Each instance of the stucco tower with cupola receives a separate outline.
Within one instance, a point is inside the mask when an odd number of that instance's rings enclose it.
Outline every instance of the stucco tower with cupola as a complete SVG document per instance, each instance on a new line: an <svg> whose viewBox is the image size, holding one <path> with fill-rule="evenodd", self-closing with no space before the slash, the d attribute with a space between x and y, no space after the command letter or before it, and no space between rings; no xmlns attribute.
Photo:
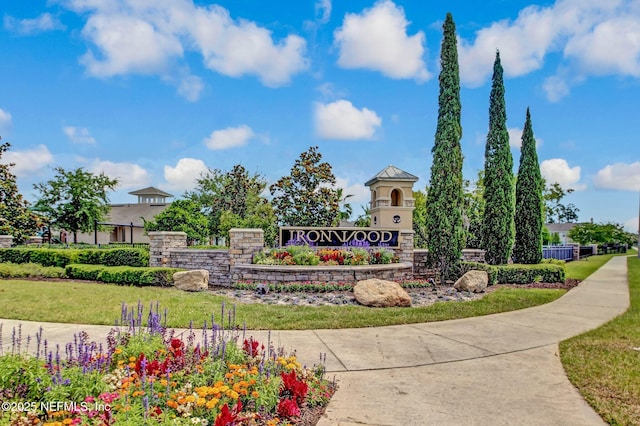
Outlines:
<svg viewBox="0 0 640 426"><path fill-rule="evenodd" d="M412 229L412 216L415 205L415 201L413 197L413 185L419 178L392 165L389 165L364 184L370 188L371 193L370 212L371 222L370 227L375 228L398 229Z"/></svg>

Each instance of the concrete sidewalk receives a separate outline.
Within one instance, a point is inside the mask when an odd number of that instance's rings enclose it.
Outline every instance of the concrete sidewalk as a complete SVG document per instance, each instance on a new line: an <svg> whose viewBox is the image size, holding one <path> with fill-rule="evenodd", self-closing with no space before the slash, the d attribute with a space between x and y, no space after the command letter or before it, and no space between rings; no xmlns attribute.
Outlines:
<svg viewBox="0 0 640 426"><path fill-rule="evenodd" d="M271 331L271 342L288 350L297 350L298 359L309 366L318 362L321 354L325 355L329 377L336 376L339 387L319 425L522 425L603 425L602 420L584 401L567 379L558 357L558 342L596 327L625 311L629 304L626 263L626 257L615 257L587 279L560 299L546 305L512 312L452 321L360 329L297 331ZM35 334L41 326L50 346L56 343L63 345L73 339L73 334L84 329L94 339L103 338L111 327L26 322L2 319L5 351L10 344L7 340L13 328L22 323L22 335ZM267 331L247 332L260 341L266 341Z"/></svg>

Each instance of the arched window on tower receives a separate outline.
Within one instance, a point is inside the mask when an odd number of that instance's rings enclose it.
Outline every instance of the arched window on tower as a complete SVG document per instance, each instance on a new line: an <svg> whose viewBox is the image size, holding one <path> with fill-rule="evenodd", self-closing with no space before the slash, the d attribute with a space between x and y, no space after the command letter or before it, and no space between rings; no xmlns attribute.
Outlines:
<svg viewBox="0 0 640 426"><path fill-rule="evenodd" d="M400 191L401 190L395 189L391 192L391 205L394 206L401 206L402 204L402 195Z"/></svg>

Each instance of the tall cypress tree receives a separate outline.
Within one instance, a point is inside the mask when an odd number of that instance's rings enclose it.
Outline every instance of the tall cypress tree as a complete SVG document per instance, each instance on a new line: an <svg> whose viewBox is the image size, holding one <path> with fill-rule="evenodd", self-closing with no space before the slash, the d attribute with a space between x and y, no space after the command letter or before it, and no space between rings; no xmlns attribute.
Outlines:
<svg viewBox="0 0 640 426"><path fill-rule="evenodd" d="M509 144L509 137L506 122L505 91L503 81L503 69L501 65L499 52L496 52L496 58L494 64L489 113L489 127L485 151L485 207L482 231L482 247L486 250L485 258L488 264L506 264L510 258L514 241L514 211L515 207L513 165L513 161Z"/></svg>
<svg viewBox="0 0 640 426"><path fill-rule="evenodd" d="M428 235L428 247L433 261L437 262L441 272L441 282L453 277L459 263L464 242L464 235L462 215L463 201L462 155L460 141L462 134L459 70L455 24L449 12L443 26L444 35L441 50L441 63L438 119L434 145L432 149L433 158L427 203L426 223Z"/></svg>
<svg viewBox="0 0 640 426"><path fill-rule="evenodd" d="M543 184L536 149L536 143L533 132L529 108L527 108L526 119L522 136L521 154L516 186L515 223L515 235L514 258L517 263L536 264L542 260L542 237L543 217L545 204L543 197Z"/></svg>

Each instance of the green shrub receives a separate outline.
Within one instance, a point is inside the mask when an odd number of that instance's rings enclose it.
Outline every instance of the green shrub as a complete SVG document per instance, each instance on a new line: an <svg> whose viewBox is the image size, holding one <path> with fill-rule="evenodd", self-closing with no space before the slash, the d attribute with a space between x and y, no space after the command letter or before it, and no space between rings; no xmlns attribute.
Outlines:
<svg viewBox="0 0 640 426"><path fill-rule="evenodd" d="M77 262L78 250L58 249L35 248L30 250L30 262L39 264L45 266L53 266L64 267L68 264Z"/></svg>
<svg viewBox="0 0 640 426"><path fill-rule="evenodd" d="M97 277L97 281L122 285L147 286L167 286L173 284L173 274L184 269L175 268L171 268L153 267L155 268L142 267L114 266L112 267L104 267Z"/></svg>
<svg viewBox="0 0 640 426"><path fill-rule="evenodd" d="M563 267L566 263L566 261L564 260L556 259L552 258L548 258L546 259L542 259L540 263L545 264L562 265Z"/></svg>
<svg viewBox="0 0 640 426"><path fill-rule="evenodd" d="M478 270L487 272L488 276L488 284L493 285L499 282L498 279L498 267L484 263L464 261L460 263L460 271L458 275L458 278L465 274L467 272L473 270Z"/></svg>
<svg viewBox="0 0 640 426"><path fill-rule="evenodd" d="M93 248L81 249L73 248L69 249L65 248L54 249L48 248L30 248L16 248L0 249L0 263L10 262L18 264L23 263L37 263L44 266L53 266L64 267L69 264L75 263L92 264L102 264L110 266L148 266L149 262L149 250L142 248L131 248L97 249Z"/></svg>
<svg viewBox="0 0 640 426"><path fill-rule="evenodd" d="M78 264L82 264L95 265L102 264L102 257L105 250L99 249L83 249L79 251L77 261Z"/></svg>
<svg viewBox="0 0 640 426"><path fill-rule="evenodd" d="M33 278L37 277L48 278L61 278L65 277L65 270L60 267L51 266L47 267L38 264L30 263L17 264L11 263L0 263L0 278Z"/></svg>
<svg viewBox="0 0 640 426"><path fill-rule="evenodd" d="M500 284L528 284L536 282L561 283L565 281L565 269L563 265L546 264L528 265L518 264L498 266L498 275L497 279Z"/></svg>
<svg viewBox="0 0 640 426"><path fill-rule="evenodd" d="M102 259L101 263L108 266L124 266L141 267L149 265L149 251L142 248L118 248L114 249L103 250Z"/></svg>
<svg viewBox="0 0 640 426"><path fill-rule="evenodd" d="M106 267L103 265L77 264L70 264L65 267L65 272L67 277L73 279L88 280L97 281L100 273Z"/></svg>
<svg viewBox="0 0 640 426"><path fill-rule="evenodd" d="M28 263L30 258L30 250L22 248L4 248L0 250L0 263L12 263L17 264Z"/></svg>

